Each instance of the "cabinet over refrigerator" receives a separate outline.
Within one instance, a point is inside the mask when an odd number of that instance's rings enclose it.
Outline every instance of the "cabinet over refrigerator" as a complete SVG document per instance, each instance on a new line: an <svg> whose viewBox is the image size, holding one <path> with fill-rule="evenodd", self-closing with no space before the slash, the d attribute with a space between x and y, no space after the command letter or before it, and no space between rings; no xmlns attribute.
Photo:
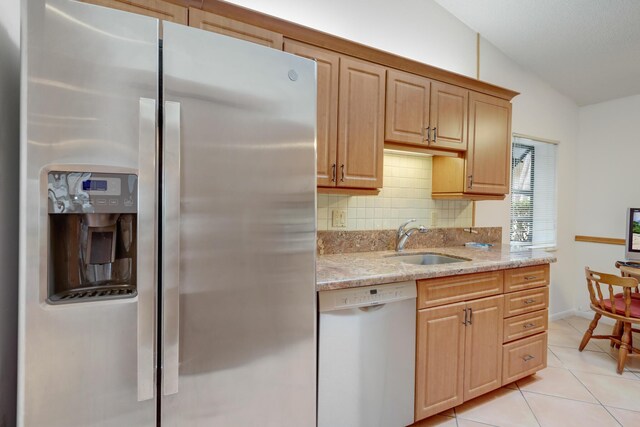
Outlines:
<svg viewBox="0 0 640 427"><path fill-rule="evenodd" d="M129 426L316 426L315 167L315 63L275 50L196 29L68 0L26 1L23 28L22 77L20 304L18 413L20 427Z"/></svg>

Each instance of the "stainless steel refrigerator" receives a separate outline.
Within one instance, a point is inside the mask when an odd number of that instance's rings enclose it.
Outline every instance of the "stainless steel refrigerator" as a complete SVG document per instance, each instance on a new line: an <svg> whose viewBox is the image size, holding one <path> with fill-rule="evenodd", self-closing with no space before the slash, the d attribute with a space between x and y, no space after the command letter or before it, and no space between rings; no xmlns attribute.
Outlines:
<svg viewBox="0 0 640 427"><path fill-rule="evenodd" d="M18 425L30 427L121 426L316 426L315 203L315 64L289 54L200 30L68 0L24 1L22 60L20 277Z"/></svg>

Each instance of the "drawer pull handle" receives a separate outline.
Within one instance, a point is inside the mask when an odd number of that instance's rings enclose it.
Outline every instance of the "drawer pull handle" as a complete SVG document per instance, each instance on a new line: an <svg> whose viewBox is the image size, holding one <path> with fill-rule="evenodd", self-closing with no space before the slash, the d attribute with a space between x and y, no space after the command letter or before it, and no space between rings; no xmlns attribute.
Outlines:
<svg viewBox="0 0 640 427"><path fill-rule="evenodd" d="M523 325L524 330L525 329L528 329L533 327L536 325L533 323L527 323Z"/></svg>
<svg viewBox="0 0 640 427"><path fill-rule="evenodd" d="M534 303L535 301L535 299L530 298L523 301L523 303L527 305L530 304Z"/></svg>
<svg viewBox="0 0 640 427"><path fill-rule="evenodd" d="M526 276L525 275L524 280L533 280L537 279L537 276Z"/></svg>
<svg viewBox="0 0 640 427"><path fill-rule="evenodd" d="M522 358L524 362L527 362L533 359L535 359L535 357L531 355L527 355Z"/></svg>

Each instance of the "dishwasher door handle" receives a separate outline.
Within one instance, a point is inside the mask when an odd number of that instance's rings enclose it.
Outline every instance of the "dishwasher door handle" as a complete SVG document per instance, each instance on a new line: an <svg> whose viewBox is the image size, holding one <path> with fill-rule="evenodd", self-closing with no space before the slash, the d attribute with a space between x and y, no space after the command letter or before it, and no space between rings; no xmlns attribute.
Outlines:
<svg viewBox="0 0 640 427"><path fill-rule="evenodd" d="M362 307L359 307L359 310L366 312L371 312L376 311L384 307L387 304L379 304L375 305Z"/></svg>

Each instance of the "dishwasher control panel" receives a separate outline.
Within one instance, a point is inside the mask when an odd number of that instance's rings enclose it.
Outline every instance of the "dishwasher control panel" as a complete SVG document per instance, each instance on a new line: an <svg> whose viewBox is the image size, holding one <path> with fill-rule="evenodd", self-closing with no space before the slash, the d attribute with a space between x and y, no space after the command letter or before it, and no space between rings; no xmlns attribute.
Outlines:
<svg viewBox="0 0 640 427"><path fill-rule="evenodd" d="M344 289L332 290L319 292L319 311L324 312L354 308L378 305L415 298L417 297L417 289L415 280L396 283Z"/></svg>

